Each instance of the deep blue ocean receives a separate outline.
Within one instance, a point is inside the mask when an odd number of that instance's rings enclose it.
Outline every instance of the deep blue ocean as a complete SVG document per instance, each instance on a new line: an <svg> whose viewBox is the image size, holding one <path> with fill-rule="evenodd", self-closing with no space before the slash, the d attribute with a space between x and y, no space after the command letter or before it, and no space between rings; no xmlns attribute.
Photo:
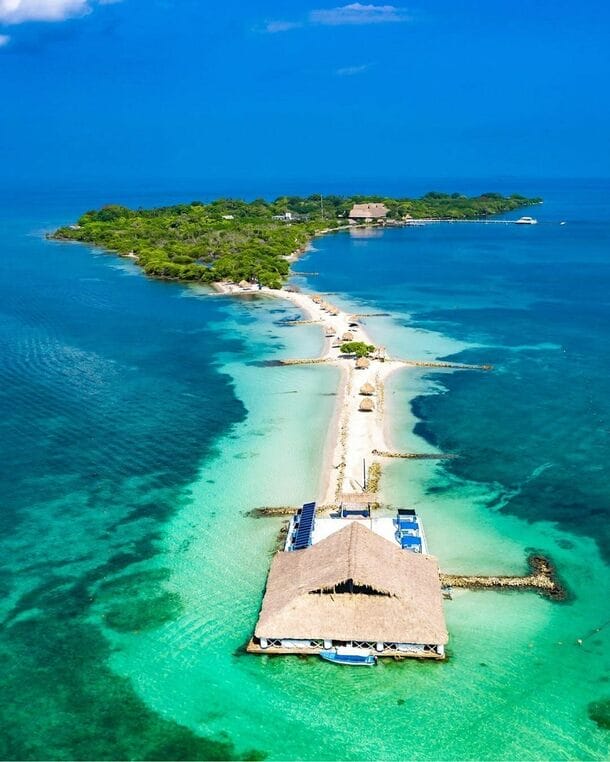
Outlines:
<svg viewBox="0 0 610 762"><path fill-rule="evenodd" d="M342 706L354 732L313 738L305 720L327 699L311 692L312 707L291 704L293 693L305 702L306 664L241 661L219 643L211 684L263 707L283 674L295 679L277 706L276 738L265 745L260 722L236 714L231 700L205 698L191 719L183 696L163 692L173 677L171 660L157 686L140 685L135 677L148 661L130 645L130 669L116 669L120 646L104 632L146 637L141 652L159 652L155 634L190 615L180 590L170 584L167 529L194 501L192 484L215 483L212 468L250 419L267 421L251 436L262 443L295 414L282 394L317 386L318 375L277 376L277 391L258 378L256 361L278 356L290 342L281 323L291 309L270 304L238 304L219 297L190 298L183 286L144 279L133 264L82 246L46 242L44 232L75 219L82 211L109 201L148 206L224 195L271 196L287 188L189 186L143 192L117 187L0 192L0 613L0 757L6 759L225 759L241 757L310 758L409 756L408 747L382 746L393 733L381 720L358 732L362 709L348 702L359 691L402 712L407 689L394 671L375 689L335 677ZM489 181L425 181L328 188L329 192L376 191L408 195L434 190L519 192L544 197L544 204L527 211L540 221L536 226L468 224L433 225L386 231L378 238L359 238L345 233L324 237L295 268L320 274L294 281L391 315L394 325L436 332L469 344L451 359L495 365L493 373L424 373L436 389L409 402L418 420L415 431L443 450L462 456L440 467L445 478L428 485L430 497L458 482L499 486L503 500L487 509L563 529L562 552L588 539L610 563L610 181ZM551 746L532 746L538 723L525 699L505 711L520 723L517 734L506 724L491 748L474 724L452 747L423 742L412 758L545 758L561 746L562 719L547 718ZM576 702L562 758L604 759L610 714L607 652L595 640L590 662L571 661L574 680L586 669L591 683ZM240 523L241 536L252 531L266 551L237 584L249 602L237 613L222 603L224 616L246 635L252 625L276 529ZM221 464L235 482L278 481L271 470L248 471L252 448ZM500 696L504 677L469 692L465 712L481 706L494 684ZM223 539L203 562L221 570L232 565ZM610 618L608 600L593 599L591 620L603 627ZM329 379L310 400L326 415ZM544 701L564 701L569 683L545 694ZM261 502L253 489L234 516ZM439 696L443 689L439 670L427 679ZM287 183L289 192L315 192L307 184ZM458 657L446 667L460 686ZM216 606L203 585L204 610ZM453 621L456 654L463 635ZM393 346L390 334L389 351L408 353L409 347ZM426 682L412 670L410 686ZM326 686L323 672L312 692ZM482 668L495 660L480 654Z"/></svg>
<svg viewBox="0 0 610 762"><path fill-rule="evenodd" d="M113 595L116 620L136 617L143 628L165 620L179 607L175 596L159 590L165 573L139 572L138 564L153 556L162 525L188 495L183 492L219 436L245 416L245 408L233 393L231 380L216 369L215 357L220 346L227 352L231 340L206 324L223 320L221 301L181 298L181 289L144 279L121 262L78 246L55 246L43 240L43 233L83 209L77 194L2 197L0 249L0 470L2 550L0 581L3 603L0 758L52 758L229 757L230 745L208 745L182 728L149 712L127 684L108 671L109 644L87 620L96 595ZM127 570L131 575L114 588L104 580Z"/></svg>

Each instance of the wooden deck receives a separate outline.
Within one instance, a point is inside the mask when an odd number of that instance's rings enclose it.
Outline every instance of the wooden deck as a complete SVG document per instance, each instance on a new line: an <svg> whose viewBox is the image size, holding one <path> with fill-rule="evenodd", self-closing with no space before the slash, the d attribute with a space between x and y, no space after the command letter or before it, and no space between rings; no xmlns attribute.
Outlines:
<svg viewBox="0 0 610 762"><path fill-rule="evenodd" d="M318 655L324 648L295 648L291 649L273 646L270 646L264 649L258 644L251 639L246 647L247 653L262 655ZM375 650L373 653L380 658L396 658L398 661L406 658L412 658L442 660L447 657L434 653L428 652L415 653L403 652L392 650L386 650L379 652Z"/></svg>

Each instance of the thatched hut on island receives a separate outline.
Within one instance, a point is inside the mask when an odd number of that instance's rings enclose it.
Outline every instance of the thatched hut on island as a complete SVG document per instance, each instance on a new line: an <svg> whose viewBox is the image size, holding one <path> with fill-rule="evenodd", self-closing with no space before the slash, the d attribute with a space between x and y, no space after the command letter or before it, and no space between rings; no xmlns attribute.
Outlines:
<svg viewBox="0 0 610 762"><path fill-rule="evenodd" d="M364 412L370 412L374 411L375 407L373 400L369 397L367 397L361 401L359 407L359 411Z"/></svg>
<svg viewBox="0 0 610 762"><path fill-rule="evenodd" d="M359 394L365 396L370 396L374 394L375 390L374 386L367 382L360 389L360 390Z"/></svg>
<svg viewBox="0 0 610 762"><path fill-rule="evenodd" d="M448 636L444 619L438 564L434 557L404 551L356 520L304 550L278 552L273 559L260 614L248 651L255 653L318 653L324 649L352 644L367 648L381 656L407 656L421 658L443 659Z"/></svg>
<svg viewBox="0 0 610 762"><path fill-rule="evenodd" d="M325 335L328 339L335 336L335 331L331 326L327 326L325 330Z"/></svg>
<svg viewBox="0 0 610 762"><path fill-rule="evenodd" d="M382 203L363 203L361 204L354 204L349 213L349 219L362 221L363 220L367 222L377 220L384 220L390 210Z"/></svg>
<svg viewBox="0 0 610 762"><path fill-rule="evenodd" d="M323 301L321 296L317 295L313 295L311 298L311 299L314 303L319 304Z"/></svg>
<svg viewBox="0 0 610 762"><path fill-rule="evenodd" d="M360 324L356 316L350 316L348 319L348 326L351 327L356 327Z"/></svg>
<svg viewBox="0 0 610 762"><path fill-rule="evenodd" d="M341 340L345 342L349 342L353 341L354 337L352 332L347 331L342 335Z"/></svg>
<svg viewBox="0 0 610 762"><path fill-rule="evenodd" d="M249 282L245 280L241 280L238 285L241 289L248 290L252 288L252 284Z"/></svg>
<svg viewBox="0 0 610 762"><path fill-rule="evenodd" d="M369 367L370 365L370 361L365 357L360 357L356 359L355 367L358 369L365 369Z"/></svg>

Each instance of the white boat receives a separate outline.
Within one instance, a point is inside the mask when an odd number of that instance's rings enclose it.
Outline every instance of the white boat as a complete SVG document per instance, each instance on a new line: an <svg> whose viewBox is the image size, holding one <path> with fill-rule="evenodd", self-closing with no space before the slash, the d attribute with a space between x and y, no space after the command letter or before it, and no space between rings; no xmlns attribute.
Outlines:
<svg viewBox="0 0 610 762"><path fill-rule="evenodd" d="M324 660L343 665L354 666L374 666L377 660L376 656L368 649L349 646L338 646L338 647L321 651L319 655Z"/></svg>
<svg viewBox="0 0 610 762"><path fill-rule="evenodd" d="M515 224L530 225L538 224L536 219L529 216L524 216L516 220Z"/></svg>

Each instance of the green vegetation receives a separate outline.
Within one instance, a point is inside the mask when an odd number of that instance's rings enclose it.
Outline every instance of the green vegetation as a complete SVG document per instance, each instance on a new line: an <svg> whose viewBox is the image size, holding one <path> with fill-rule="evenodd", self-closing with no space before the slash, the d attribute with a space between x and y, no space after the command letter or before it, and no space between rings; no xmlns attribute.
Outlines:
<svg viewBox="0 0 610 762"><path fill-rule="evenodd" d="M270 202L260 199L249 202L231 199L220 199L208 204L197 202L153 209L132 210L116 204L85 213L75 225L60 228L49 237L59 240L70 240L96 245L124 256L133 255L147 274L157 277L210 283L221 280L236 282L244 280L275 288L280 287L288 275L289 265L286 256L303 248L320 231L347 226L349 211L354 203L383 202L388 210L387 221L396 223L408 217L419 218L473 219L502 213L540 202L516 194L509 197L494 193L487 193L477 197L431 192L419 199L394 199L377 196L324 196L322 205L320 195L306 197L284 196Z"/></svg>
<svg viewBox="0 0 610 762"><path fill-rule="evenodd" d="M359 341L344 342L340 348L342 353L345 354L354 355L359 358L368 356L375 350L375 346Z"/></svg>

